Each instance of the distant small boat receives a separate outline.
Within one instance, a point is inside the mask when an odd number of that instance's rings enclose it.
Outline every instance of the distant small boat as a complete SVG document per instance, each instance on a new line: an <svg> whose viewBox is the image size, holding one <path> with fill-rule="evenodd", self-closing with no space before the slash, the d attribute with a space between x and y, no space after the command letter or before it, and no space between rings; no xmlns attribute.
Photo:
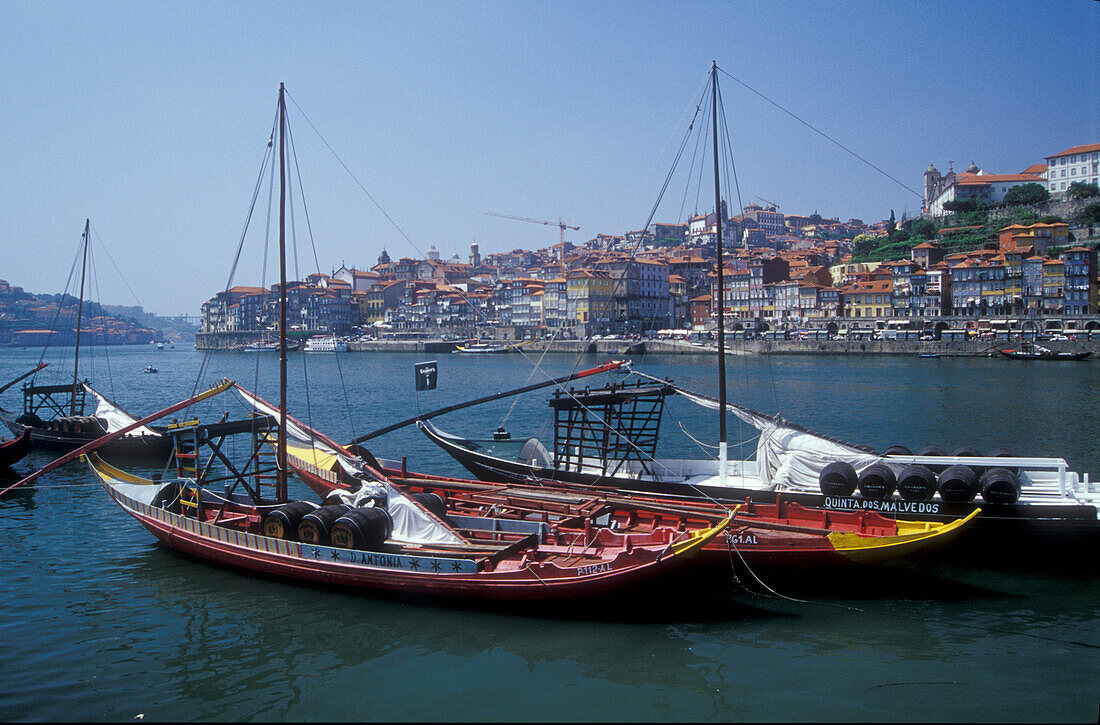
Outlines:
<svg viewBox="0 0 1100 725"><path fill-rule="evenodd" d="M919 358L938 358L942 356L938 353L918 353L917 356Z"/></svg>
<svg viewBox="0 0 1100 725"><path fill-rule="evenodd" d="M152 366L153 365L149 365L144 368L142 372L145 373L158 373L158 369Z"/></svg>
<svg viewBox="0 0 1100 725"><path fill-rule="evenodd" d="M166 348L163 342L158 342L157 344L156 342L156 347L158 350L162 350Z"/></svg>
<svg viewBox="0 0 1100 725"><path fill-rule="evenodd" d="M476 354L497 354L506 353L514 351L513 347L497 343L478 343L469 342L456 346L455 353Z"/></svg>
<svg viewBox="0 0 1100 725"><path fill-rule="evenodd" d="M331 336L318 336L312 337L305 341L303 349L306 352L342 352L347 351L347 342L330 335Z"/></svg>
<svg viewBox="0 0 1100 725"><path fill-rule="evenodd" d="M1024 342L1019 349L997 349L1000 354L1013 359L1032 360L1058 360L1065 361L1086 359L1092 355L1091 351L1071 352L1057 352L1034 343Z"/></svg>
<svg viewBox="0 0 1100 725"><path fill-rule="evenodd" d="M278 341L258 341L251 343L245 344L241 349L245 351L278 351L280 348ZM295 341L287 341L287 351L299 350L299 343Z"/></svg>

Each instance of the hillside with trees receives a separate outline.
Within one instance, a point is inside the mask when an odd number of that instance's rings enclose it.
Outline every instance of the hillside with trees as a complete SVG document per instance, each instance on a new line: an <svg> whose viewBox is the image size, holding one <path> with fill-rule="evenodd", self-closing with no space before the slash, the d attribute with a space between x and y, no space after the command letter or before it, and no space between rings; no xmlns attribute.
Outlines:
<svg viewBox="0 0 1100 725"><path fill-rule="evenodd" d="M979 199L962 199L944 203L944 209L953 212L946 227L929 219L920 218L896 223L892 210L887 236L859 235L853 239L852 262L879 262L910 258L912 248L926 241L936 240L948 254L972 251L986 245L998 243L1000 230L1013 224L1057 223L1068 221L1059 215L1041 215L1028 208L1049 201L1048 191L1038 184L1023 184L1008 191L1004 202L993 206ZM1098 185L1075 182L1067 194L1069 199L1086 201L1100 196ZM1085 204L1081 213L1075 215L1072 221L1087 225L1100 224L1100 201ZM996 218L991 218L991 210L1001 211Z"/></svg>

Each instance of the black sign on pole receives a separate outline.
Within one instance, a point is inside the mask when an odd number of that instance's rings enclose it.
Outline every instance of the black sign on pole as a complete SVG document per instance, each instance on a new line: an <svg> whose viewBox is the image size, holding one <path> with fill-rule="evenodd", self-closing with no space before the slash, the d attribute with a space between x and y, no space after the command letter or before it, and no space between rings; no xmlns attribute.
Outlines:
<svg viewBox="0 0 1100 725"><path fill-rule="evenodd" d="M437 362L433 360L415 364L415 391L433 390L436 388L438 371Z"/></svg>

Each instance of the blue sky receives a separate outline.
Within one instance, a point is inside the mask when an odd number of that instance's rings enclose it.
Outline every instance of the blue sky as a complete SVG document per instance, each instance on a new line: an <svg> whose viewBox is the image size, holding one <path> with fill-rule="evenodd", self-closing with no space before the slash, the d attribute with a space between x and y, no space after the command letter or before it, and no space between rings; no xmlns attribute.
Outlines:
<svg viewBox="0 0 1100 725"><path fill-rule="evenodd" d="M395 256L420 256L430 245L465 258L474 240L484 253L556 243L558 229L485 215L489 211L543 219L564 218L581 227L571 241L635 229L643 225L712 61L919 192L927 163L964 168L972 161L994 173L1013 173L1069 146L1100 141L1100 4L1092 0L1049 2L295 2L7 2L0 4L0 124L6 140L0 188L0 277L38 293L63 289L86 216L113 262L98 251L98 299L164 313L197 313L200 303L224 287L258 172L280 80L346 165L402 231L394 229L292 107L291 117L320 268L372 265L383 247ZM723 95L744 202L772 199L786 212L875 220L919 212L919 198L723 76ZM236 283L262 281L260 239L249 242ZM656 221L677 222L684 185L673 187ZM317 269L300 235L300 272Z"/></svg>

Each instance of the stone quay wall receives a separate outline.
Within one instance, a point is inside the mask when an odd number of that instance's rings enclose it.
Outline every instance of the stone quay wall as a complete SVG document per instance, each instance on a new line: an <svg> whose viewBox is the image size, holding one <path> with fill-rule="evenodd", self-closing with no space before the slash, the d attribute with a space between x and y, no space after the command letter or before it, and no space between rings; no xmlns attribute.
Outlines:
<svg viewBox="0 0 1100 725"><path fill-rule="evenodd" d="M991 340L941 340L937 341L901 340L818 340L755 339L727 341L726 350L729 355L788 355L811 354L844 355L890 355L913 356L920 354L933 354L945 357L970 357L997 356L997 347L1016 348L1019 341ZM578 354L589 353L610 357L624 357L633 343L626 341L587 341L583 340L541 341L524 343L520 349L529 355L550 354ZM397 352L431 354L448 354L456 348L456 342L433 340L406 341L373 340L351 342L349 352ZM716 355L715 344L697 345L682 341L650 340L645 342L644 355ZM258 339L253 333L201 333L196 336L196 350L228 350L237 345ZM1092 351L1096 360L1100 360L1100 336L1086 339L1082 336L1076 341L1043 342L1043 346L1056 351Z"/></svg>

